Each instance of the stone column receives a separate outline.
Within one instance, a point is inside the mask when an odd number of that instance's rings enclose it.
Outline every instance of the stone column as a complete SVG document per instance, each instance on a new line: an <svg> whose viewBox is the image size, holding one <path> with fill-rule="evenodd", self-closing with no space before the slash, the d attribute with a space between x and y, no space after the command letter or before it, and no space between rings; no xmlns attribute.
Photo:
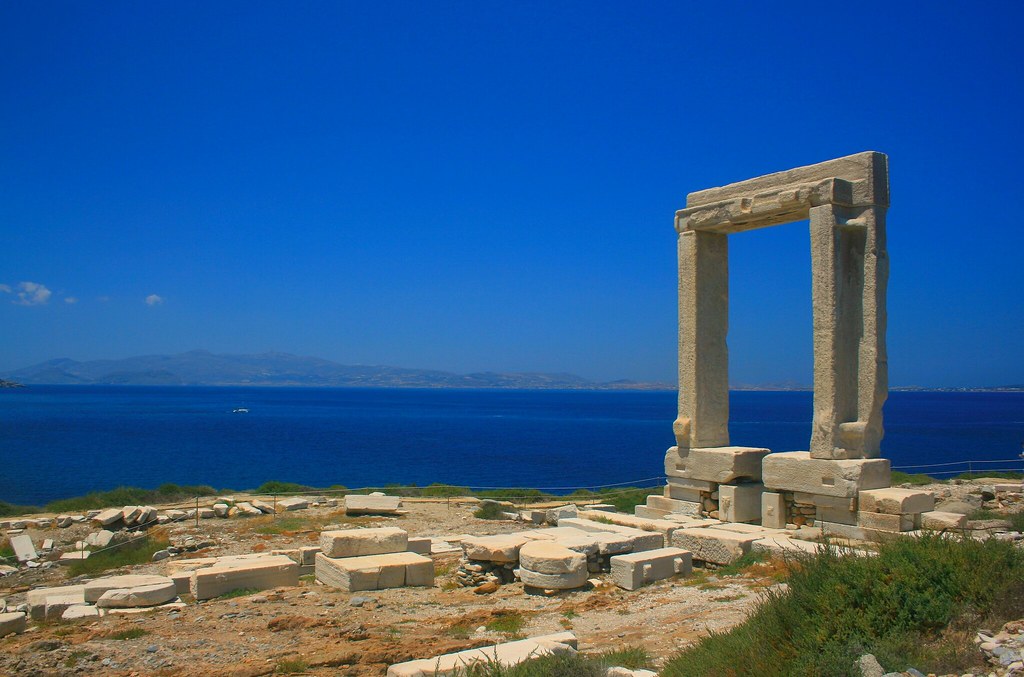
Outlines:
<svg viewBox="0 0 1024 677"><path fill-rule="evenodd" d="M814 350L814 416L810 446L810 457L824 459L873 458L879 456L882 425L881 410L887 394L887 359L885 350L886 296L888 261L885 249L885 208L876 206L853 208L827 204L810 208Z"/></svg>
<svg viewBox="0 0 1024 677"><path fill-rule="evenodd" d="M679 296L679 386L678 417L673 426L680 454L691 448L728 446L728 352L726 340L728 328L728 248L727 235L700 231L684 230L678 237Z"/></svg>

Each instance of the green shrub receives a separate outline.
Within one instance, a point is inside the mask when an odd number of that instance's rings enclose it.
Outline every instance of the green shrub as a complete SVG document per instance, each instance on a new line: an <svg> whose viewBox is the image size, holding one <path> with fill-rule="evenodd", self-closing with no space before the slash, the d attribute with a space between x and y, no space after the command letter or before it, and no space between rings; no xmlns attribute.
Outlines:
<svg viewBox="0 0 1024 677"><path fill-rule="evenodd" d="M480 519L491 520L501 520L506 519L503 514L506 510L501 505L494 503L482 503L478 509L474 511L473 516Z"/></svg>
<svg viewBox="0 0 1024 677"><path fill-rule="evenodd" d="M113 632L105 637L106 639L117 640L129 640L138 638L149 634L148 630L141 628L132 628Z"/></svg>
<svg viewBox="0 0 1024 677"><path fill-rule="evenodd" d="M1016 479L1018 480L1024 478L1024 472L1014 471L979 471L977 472L968 472L957 475L954 479L973 480L987 478Z"/></svg>
<svg viewBox="0 0 1024 677"><path fill-rule="evenodd" d="M628 487L614 489L602 490L598 495L603 501L612 505L621 512L632 513L637 505L645 505L648 495L662 495L663 487L644 488Z"/></svg>
<svg viewBox="0 0 1024 677"><path fill-rule="evenodd" d="M58 513L69 512L82 512L90 510L129 505L144 505L154 503L186 502L198 496L209 496L218 493L211 487L203 485L197 486L165 484L154 490L132 487L119 487L109 491L93 492L81 497L61 499L46 504L46 511Z"/></svg>
<svg viewBox="0 0 1024 677"><path fill-rule="evenodd" d="M313 488L305 485L290 482L276 481L268 481L256 488L253 493L260 494L267 494L271 495L276 494L302 493L304 492L313 491Z"/></svg>
<svg viewBox="0 0 1024 677"><path fill-rule="evenodd" d="M892 471L890 480L892 487L900 484L923 485L934 483L938 480L926 474L916 473L907 473L899 471Z"/></svg>
<svg viewBox="0 0 1024 677"><path fill-rule="evenodd" d="M519 503L537 502L550 500L555 497L551 493L546 493L537 489L520 488L510 488L481 490L473 493L480 498L488 498L501 501L508 501Z"/></svg>
<svg viewBox="0 0 1024 677"><path fill-rule="evenodd" d="M724 675L860 675L853 667L858 655L873 652L889 670L902 670L911 665L925 672L950 672L942 662L962 653L958 646L940 641L942 630L958 619L985 619L1008 598L1019 600L1015 609L1004 609L1008 621L1024 610L1024 595L1010 595L1024 577L1024 555L1009 543L998 541L961 541L925 535L919 538L902 538L881 545L877 557L842 556L834 547L826 547L791 571L786 592L770 591L746 621L728 633L714 634L672 658L660 673L664 677Z"/></svg>
<svg viewBox="0 0 1024 677"><path fill-rule="evenodd" d="M27 506L11 504L0 500L0 517L17 516L39 512L41 512L39 508L32 506Z"/></svg>
<svg viewBox="0 0 1024 677"><path fill-rule="evenodd" d="M447 497L468 496L472 493L468 487L464 487L444 484L435 483L427 486L422 489L421 494L424 497Z"/></svg>
<svg viewBox="0 0 1024 677"><path fill-rule="evenodd" d="M496 616L485 624L486 630L494 632L499 632L509 634L518 634L525 625L525 619L519 612L513 611L503 611L497 612Z"/></svg>
<svg viewBox="0 0 1024 677"><path fill-rule="evenodd" d="M260 592L260 588L249 587L247 588L238 588L227 592L219 596L218 599L231 599L249 596Z"/></svg>
<svg viewBox="0 0 1024 677"><path fill-rule="evenodd" d="M302 659L283 659L276 664L275 672L283 674L292 674L305 672L308 667L308 663Z"/></svg>

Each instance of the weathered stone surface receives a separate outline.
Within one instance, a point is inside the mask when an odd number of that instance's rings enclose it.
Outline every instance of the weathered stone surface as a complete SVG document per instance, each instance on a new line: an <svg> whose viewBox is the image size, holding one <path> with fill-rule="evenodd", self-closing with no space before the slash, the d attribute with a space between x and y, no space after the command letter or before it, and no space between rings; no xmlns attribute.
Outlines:
<svg viewBox="0 0 1024 677"><path fill-rule="evenodd" d="M265 514L274 514L275 512L273 505L261 500L255 499L251 501L252 506L260 511Z"/></svg>
<svg viewBox="0 0 1024 677"><path fill-rule="evenodd" d="M63 563L69 563L86 559L91 555L90 551L86 550L79 551L63 553L58 560Z"/></svg>
<svg viewBox="0 0 1024 677"><path fill-rule="evenodd" d="M816 544L805 541L795 539L776 536L768 536L770 537L759 538L753 541L751 545L752 551L765 551L777 555L785 556L796 555L812 555L816 553L818 548Z"/></svg>
<svg viewBox="0 0 1024 677"><path fill-rule="evenodd" d="M965 528L967 524L967 516L963 514L937 511L929 511L921 513L921 526L923 529L938 530L950 529L957 530Z"/></svg>
<svg viewBox="0 0 1024 677"><path fill-rule="evenodd" d="M647 519L651 520L663 518L670 513L669 511L653 508L643 505L638 505L634 507L634 516L643 519Z"/></svg>
<svg viewBox="0 0 1024 677"><path fill-rule="evenodd" d="M265 556L257 559L247 560L239 559L235 560L221 559L218 564L194 570L191 583L191 592L196 601L217 597L233 590L244 588L254 588L260 590L283 586L298 586L299 565L291 559L281 556Z"/></svg>
<svg viewBox="0 0 1024 677"><path fill-rule="evenodd" d="M407 551L408 533L401 529L392 527L381 528L355 529L322 532L320 538L320 549L326 556L334 558L345 557L354 557Z"/></svg>
<svg viewBox="0 0 1024 677"><path fill-rule="evenodd" d="M751 535L722 530L718 528L697 529L687 528L678 530L673 534L672 541L674 546L691 552L694 560L709 562L716 564L728 564L750 552L751 545L756 538Z"/></svg>
<svg viewBox="0 0 1024 677"><path fill-rule="evenodd" d="M86 536L85 541L86 544L97 548L104 548L111 544L114 537L114 532L104 529L90 534Z"/></svg>
<svg viewBox="0 0 1024 677"><path fill-rule="evenodd" d="M21 612L9 612L5 613L0 613L0 638L12 634L19 634L23 632L27 629L27 617L25 613Z"/></svg>
<svg viewBox="0 0 1024 677"><path fill-rule="evenodd" d="M100 609L94 605L75 605L66 608L60 618L65 621L77 620L83 618L92 618L100 616Z"/></svg>
<svg viewBox="0 0 1024 677"><path fill-rule="evenodd" d="M586 585L589 576L586 566L581 570L575 572L556 574L548 574L537 572L522 568L519 569L520 578L524 585L536 588L550 590L564 590L580 588Z"/></svg>
<svg viewBox="0 0 1024 677"><path fill-rule="evenodd" d="M733 485L725 484L719 485L719 519L725 522L761 522L761 495L764 491L764 486L759 483Z"/></svg>
<svg viewBox="0 0 1024 677"><path fill-rule="evenodd" d="M815 509L815 520L852 525L858 525L858 511L822 506L817 506Z"/></svg>
<svg viewBox="0 0 1024 677"><path fill-rule="evenodd" d="M587 559L585 555L552 541L533 541L523 545L520 551L520 567L540 574L575 574L581 571L586 572L587 566Z"/></svg>
<svg viewBox="0 0 1024 677"><path fill-rule="evenodd" d="M861 491L887 487L890 483L890 462L886 459L865 459L833 460L812 458L808 452L781 452L765 456L763 463L763 484L770 489L796 491L820 495L853 498Z"/></svg>
<svg viewBox="0 0 1024 677"><path fill-rule="evenodd" d="M781 529L786 527L786 511L784 497L778 493L765 491L761 495L762 526Z"/></svg>
<svg viewBox="0 0 1024 677"><path fill-rule="evenodd" d="M85 603L96 603L108 590L125 589L156 585L164 585L174 582L169 577L157 575L148 575L131 574L127 575L109 576L89 581L83 585L83 595Z"/></svg>
<svg viewBox="0 0 1024 677"><path fill-rule="evenodd" d="M142 506L132 505L134 506L124 506L122 510L122 519L126 526L132 526L136 524L143 513L143 509Z"/></svg>
<svg viewBox="0 0 1024 677"><path fill-rule="evenodd" d="M644 584L678 575L688 575L692 569L692 556L690 552L676 547L670 547L649 551L615 556L610 559L612 577L617 586L630 590L636 590Z"/></svg>
<svg viewBox="0 0 1024 677"><path fill-rule="evenodd" d="M501 534L491 536L473 537L462 539L461 545L467 559L473 560L497 562L518 562L520 548L531 539L521 534Z"/></svg>
<svg viewBox="0 0 1024 677"><path fill-rule="evenodd" d="M102 526L109 526L122 520L122 509L108 509L100 512L94 517L92 518L95 523Z"/></svg>
<svg viewBox="0 0 1024 677"><path fill-rule="evenodd" d="M433 563L430 558L410 552L395 553L336 559L327 557L322 553L317 553L315 564L316 578L323 584L352 592L409 586L432 586L434 576Z"/></svg>
<svg viewBox="0 0 1024 677"><path fill-rule="evenodd" d="M713 481L700 480L678 477L668 476L665 492L667 497L674 498L685 501L697 500L702 492L712 492L716 491L718 487L718 483ZM673 495L676 490L688 492L683 495ZM696 499L692 492L696 492Z"/></svg>
<svg viewBox="0 0 1024 677"><path fill-rule="evenodd" d="M425 659L421 659L393 665L388 668L387 677L431 677L449 674L479 664L492 662L502 666L509 667L535 657L574 650L578 644L576 638L570 631L504 643Z"/></svg>
<svg viewBox="0 0 1024 677"><path fill-rule="evenodd" d="M212 508L217 518L227 518L229 514L230 510L230 506L226 503L215 503Z"/></svg>
<svg viewBox="0 0 1024 677"><path fill-rule="evenodd" d="M20 534L9 538L10 544L14 551L16 559L20 562L25 562L38 559L38 554L32 542L31 537L26 534Z"/></svg>
<svg viewBox="0 0 1024 677"><path fill-rule="evenodd" d="M191 570L187 571L178 571L173 573L169 576L174 583L176 591L178 595L191 594Z"/></svg>
<svg viewBox="0 0 1024 677"><path fill-rule="evenodd" d="M933 493L924 491L892 487L879 489L861 491L858 498L861 511L894 515L916 513L921 513L934 510L935 506L935 498Z"/></svg>
<svg viewBox="0 0 1024 677"><path fill-rule="evenodd" d="M867 529L890 532L903 532L912 531L920 527L920 518L915 515L898 515L860 511L858 515L858 526Z"/></svg>
<svg viewBox="0 0 1024 677"><path fill-rule="evenodd" d="M661 532L649 532L634 528L611 523L607 523L581 518L568 518L559 521L559 527L572 527L591 532L615 534L629 539L633 551L640 551L657 549L665 546L665 538Z"/></svg>
<svg viewBox="0 0 1024 677"><path fill-rule="evenodd" d="M762 479L762 459L770 453L769 449L744 447L724 446L713 448L684 448L676 446L669 449L665 457L665 472L671 478L691 479L717 483L738 482L756 482Z"/></svg>
<svg viewBox="0 0 1024 677"><path fill-rule="evenodd" d="M658 510L662 510L668 513L673 513L692 514L691 507L697 499L690 500L690 499L683 500L654 495L649 495L646 500L646 506ZM699 497L699 492L694 492L698 499Z"/></svg>
<svg viewBox="0 0 1024 677"><path fill-rule="evenodd" d="M43 614L44 619L48 621L57 621L61 619L65 610L71 606L80 605L84 603L83 595L79 592L74 592L63 594L53 594L46 596Z"/></svg>
<svg viewBox="0 0 1024 677"><path fill-rule="evenodd" d="M264 515L264 513L249 502L236 502L235 508L237 509L239 516L247 516L251 517Z"/></svg>
<svg viewBox="0 0 1024 677"><path fill-rule="evenodd" d="M174 600L177 596L175 583L168 577L164 582L127 588L113 589L108 590L97 600L96 605L101 608L131 608L156 606Z"/></svg>
<svg viewBox="0 0 1024 677"><path fill-rule="evenodd" d="M559 519L577 517L578 513L578 507L574 504L570 504L548 509L547 508L545 515L545 521L549 524L556 525Z"/></svg>
<svg viewBox="0 0 1024 677"><path fill-rule="evenodd" d="M300 497L289 497L287 498L279 499L277 502L278 509L282 511L291 511L307 509L309 506L309 502L307 499Z"/></svg>
<svg viewBox="0 0 1024 677"><path fill-rule="evenodd" d="M34 620L42 620L45 616L46 599L51 596L61 596L76 595L79 599L78 604L85 604L84 593L84 585L59 586L58 587L40 588L28 591L26 595L26 601L28 608L30 617Z"/></svg>
<svg viewBox="0 0 1024 677"><path fill-rule="evenodd" d="M216 511L212 508L205 507L201 507L198 511L198 515L200 519L210 519L216 517L217 515Z"/></svg>
<svg viewBox="0 0 1024 677"><path fill-rule="evenodd" d="M857 511L858 507L858 501L857 497L840 496L829 496L818 494L812 494L798 491L793 494L794 500L798 503L811 504L817 507L831 508L836 510Z"/></svg>
<svg viewBox="0 0 1024 677"><path fill-rule="evenodd" d="M392 496L375 496L347 495L345 498L345 506L346 514L352 515L365 514L395 514L401 507L401 501L400 497Z"/></svg>
<svg viewBox="0 0 1024 677"><path fill-rule="evenodd" d="M679 528L678 523L670 520L645 518L640 516L617 513L608 513L601 511L584 510L579 513L580 518L602 522L607 521L615 525L628 527L645 531L658 532L664 535L667 539L675 529Z"/></svg>

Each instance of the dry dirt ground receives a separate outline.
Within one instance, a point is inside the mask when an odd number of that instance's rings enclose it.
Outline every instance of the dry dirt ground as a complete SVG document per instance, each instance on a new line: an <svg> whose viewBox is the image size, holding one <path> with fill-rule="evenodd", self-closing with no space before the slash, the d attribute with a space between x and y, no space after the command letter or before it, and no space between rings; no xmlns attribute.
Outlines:
<svg viewBox="0 0 1024 677"><path fill-rule="evenodd" d="M434 555L436 578L433 588L410 588L354 593L324 587L305 575L299 587L273 590L242 597L188 603L184 609L151 611L136 616L115 615L66 623L38 624L23 634L0 639L0 675L92 674L131 675L261 675L291 671L320 675L384 675L388 664L506 641L515 635L485 629L492 620L516 611L525 621L518 635L531 636L571 629L579 638L581 651L590 652L640 645L659 661L712 630L721 631L740 622L766 588L777 584L773 562L756 566L739 576L722 576L700 570L690 578L664 581L629 593L605 582L594 588L549 596L525 594L521 583L505 585L489 596L454 586L453 577L459 554ZM295 548L316 543L324 525L399 526L415 537L497 533L528 528L519 523L483 521L472 517L473 503L418 500L405 500L406 516L347 518L337 509L313 509L276 516L179 523L163 527L174 544L189 536L216 543L197 555L212 556ZM0 595L11 607L23 601L28 587L69 584L65 568L25 571L0 579ZM65 543L82 538L91 528L81 526L32 533L33 541L54 537ZM105 572L116 573L166 573L162 562ZM116 638L131 629L140 636L126 639Z"/></svg>

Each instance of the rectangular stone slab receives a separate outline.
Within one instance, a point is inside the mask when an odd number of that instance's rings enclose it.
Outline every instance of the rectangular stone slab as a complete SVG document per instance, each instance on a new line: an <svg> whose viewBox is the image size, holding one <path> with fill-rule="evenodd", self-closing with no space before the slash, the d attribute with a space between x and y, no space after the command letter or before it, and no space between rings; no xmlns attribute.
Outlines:
<svg viewBox="0 0 1024 677"><path fill-rule="evenodd" d="M654 495L648 496L646 500L646 506L653 509L666 511L670 513L693 514L692 510L694 505L699 499L699 492L694 491L691 495L696 498L682 500L666 497Z"/></svg>
<svg viewBox="0 0 1024 677"><path fill-rule="evenodd" d="M962 529L966 527L967 520L967 516L962 514L937 511L921 512L921 527L924 529L934 530L953 529Z"/></svg>
<svg viewBox="0 0 1024 677"><path fill-rule="evenodd" d="M896 533L912 531L920 527L920 519L913 515L895 515L862 511L858 513L858 526L867 529L878 531L892 532Z"/></svg>
<svg viewBox="0 0 1024 677"><path fill-rule="evenodd" d="M322 553L317 553L315 566L316 578L325 585L342 589L351 592L410 586L433 586L434 572L432 559L410 552L403 552L368 556L336 559L327 557Z"/></svg>
<svg viewBox="0 0 1024 677"><path fill-rule="evenodd" d="M781 529L786 527L786 510L784 497L781 494L773 492L763 492L761 497L762 526Z"/></svg>
<svg viewBox="0 0 1024 677"><path fill-rule="evenodd" d="M352 515L359 514L392 514L397 512L401 506L401 497L389 496L347 495L344 500L346 514Z"/></svg>
<svg viewBox="0 0 1024 677"><path fill-rule="evenodd" d="M615 556L610 559L612 577L616 585L627 590L635 590L648 583L669 578L678 575L688 575L692 569L692 556L690 552L676 547L668 547L654 550Z"/></svg>
<svg viewBox="0 0 1024 677"><path fill-rule="evenodd" d="M762 479L762 459L770 453L769 449L732 446L720 447L682 449L678 447L671 447L665 454L665 473L671 478L702 480L707 482L726 483L741 481L756 482Z"/></svg>
<svg viewBox="0 0 1024 677"><path fill-rule="evenodd" d="M432 677L449 674L479 664L494 663L501 666L510 667L531 658L547 655L563 651L575 650L577 646L577 638L570 631L520 640L448 654L391 665L387 672L387 677Z"/></svg>
<svg viewBox="0 0 1024 677"><path fill-rule="evenodd" d="M644 505L637 505L634 509L634 516L644 519L661 519L670 513L664 510L652 508Z"/></svg>
<svg viewBox="0 0 1024 677"><path fill-rule="evenodd" d="M652 532L659 532L665 535L666 539L670 536L673 531L678 528L678 524L672 521L657 518L653 519L632 515L617 513L609 513L602 511L593 511L585 510L578 513L580 518L599 521L608 520L614 524Z"/></svg>
<svg viewBox="0 0 1024 677"><path fill-rule="evenodd" d="M733 485L729 484L723 484L719 486L719 518L725 522L761 522L761 495L764 491L764 486L759 483Z"/></svg>
<svg viewBox="0 0 1024 677"><path fill-rule="evenodd" d="M649 532L634 528L615 524L610 524L582 518L566 518L559 520L559 527L567 526L582 529L586 531L610 533L627 537L632 545L632 550L636 552L661 548L666 546L665 537L662 533Z"/></svg>
<svg viewBox="0 0 1024 677"><path fill-rule="evenodd" d="M691 552L694 560L723 565L731 563L750 552L752 542L758 539L752 535L726 531L714 527L701 529L681 529L673 534L672 542L674 546Z"/></svg>
<svg viewBox="0 0 1024 677"><path fill-rule="evenodd" d="M935 509L935 498L933 493L924 491L894 487L861 491L858 498L861 511L893 515L930 512Z"/></svg>
<svg viewBox="0 0 1024 677"><path fill-rule="evenodd" d="M253 560L238 560L194 570L191 582L191 593L196 600L201 600L214 598L237 589L250 588L261 590L285 586L297 586L299 582L299 565L288 557L282 556L270 556Z"/></svg>
<svg viewBox="0 0 1024 677"><path fill-rule="evenodd" d="M819 547L817 544L790 538L778 537L767 537L755 540L752 544L752 550L756 552L762 551L781 556L794 555L813 555L817 553Z"/></svg>
<svg viewBox="0 0 1024 677"><path fill-rule="evenodd" d="M84 585L77 585L43 588L28 591L26 598L26 602L29 608L29 614L32 619L37 620L42 620L45 616L46 601L48 597L53 596L75 595L80 598L79 604L85 604L84 593L85 586Z"/></svg>
<svg viewBox="0 0 1024 677"><path fill-rule="evenodd" d="M26 534L20 534L9 538L9 541L15 553L16 557L19 562L25 562L38 559L38 554L32 542L31 537Z"/></svg>
<svg viewBox="0 0 1024 677"><path fill-rule="evenodd" d="M890 483L890 461L882 458L837 460L811 458L808 451L772 453L765 457L763 463L763 482L766 487L776 490L797 491L812 494L850 498L855 498L860 491L888 487Z"/></svg>
<svg viewBox="0 0 1024 677"><path fill-rule="evenodd" d="M363 556L407 551L408 544L408 534L404 530L393 527L337 530L322 532L320 538L320 549L326 556L334 558Z"/></svg>

